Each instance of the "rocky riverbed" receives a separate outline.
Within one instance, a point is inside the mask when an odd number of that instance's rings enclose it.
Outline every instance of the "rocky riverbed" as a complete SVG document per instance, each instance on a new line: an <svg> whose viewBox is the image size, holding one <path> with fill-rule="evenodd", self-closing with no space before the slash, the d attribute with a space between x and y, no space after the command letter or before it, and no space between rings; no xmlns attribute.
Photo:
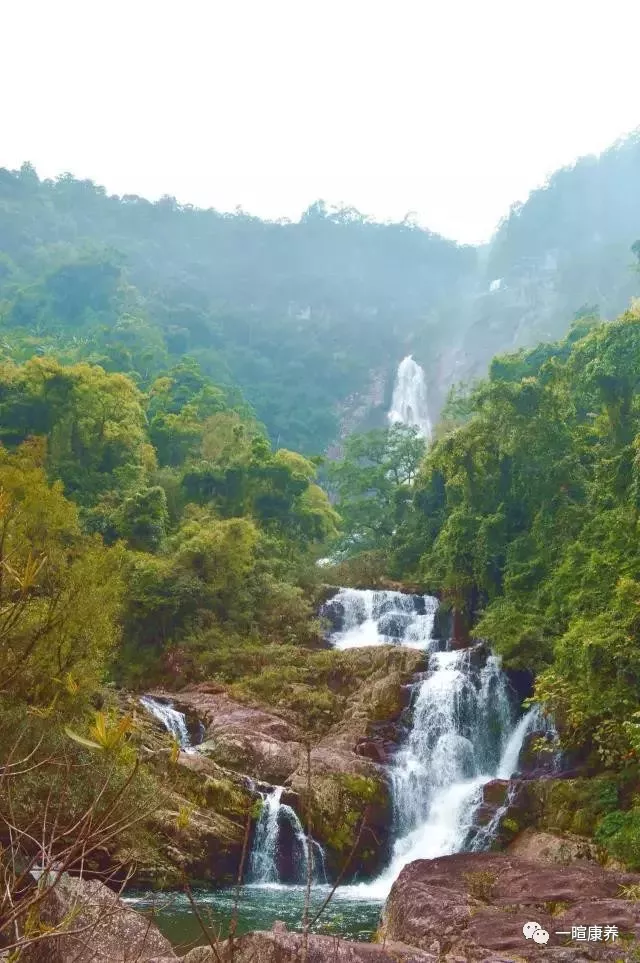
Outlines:
<svg viewBox="0 0 640 963"><path fill-rule="evenodd" d="M590 960L633 961L640 947L640 903L635 896L640 886L640 876L607 869L581 859L566 865L500 853L462 853L431 860L419 860L406 866L393 886L385 907L375 943L365 943L314 933L308 937L308 961L356 963L412 963L416 961L437 961L491 963L519 963L543 958L560 963L577 963ZM100 883L64 878L47 902L47 922L67 930L52 943L35 944L24 958L33 963L124 963L134 959L142 963L168 963L182 958L187 963L217 963L221 960L245 963L286 963L303 960L304 936L276 922L270 931L251 932L235 939L233 955L228 939L194 948L180 958L168 941L162 936L152 918L132 911ZM524 937L523 926L533 920L550 935L544 947ZM586 939L590 927L600 938Z"/></svg>

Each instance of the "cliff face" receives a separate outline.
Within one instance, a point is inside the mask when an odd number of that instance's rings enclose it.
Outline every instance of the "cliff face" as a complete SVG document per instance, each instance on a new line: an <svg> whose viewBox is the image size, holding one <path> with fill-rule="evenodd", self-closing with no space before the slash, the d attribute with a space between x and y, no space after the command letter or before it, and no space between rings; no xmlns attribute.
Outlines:
<svg viewBox="0 0 640 963"><path fill-rule="evenodd" d="M331 460L341 459L343 452L342 444L348 435L386 424L385 423L394 372L392 366L370 369L366 390L359 392L354 392L346 398L338 408L339 426L338 436L327 450L327 457Z"/></svg>

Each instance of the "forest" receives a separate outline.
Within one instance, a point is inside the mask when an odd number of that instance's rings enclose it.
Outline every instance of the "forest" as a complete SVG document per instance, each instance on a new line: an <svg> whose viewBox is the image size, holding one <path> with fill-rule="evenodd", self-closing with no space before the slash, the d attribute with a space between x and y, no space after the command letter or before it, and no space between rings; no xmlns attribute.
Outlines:
<svg viewBox="0 0 640 963"><path fill-rule="evenodd" d="M42 181L27 163L18 171L0 171L0 300L5 352L16 361L43 352L65 361L83 360L131 375L142 388L188 354L216 384L242 394L276 445L319 455L336 436L341 402L365 386L371 369L387 362L416 319L436 310L475 268L476 252L408 224L371 224L354 210L330 210L320 202L311 206L298 223L268 223L240 212L230 215L187 207L168 197L154 203L137 196L111 197L97 185L68 176Z"/></svg>
<svg viewBox="0 0 640 963"><path fill-rule="evenodd" d="M353 210L312 205L298 223L273 223L131 196L117 198L71 175L41 181L31 165L0 173L0 863L4 893L0 907L0 946L10 952L47 940L47 922L24 878L39 860L125 877L131 864L155 867L141 882L161 886L185 883L157 841L184 839L196 808L207 809L235 858L256 818L255 801L220 754L201 782L173 743L145 724L136 701L142 692L190 690L277 712L303 736L310 781L297 784L337 875L356 850L367 813L384 808L380 788L364 769L319 776L320 789L311 787L311 754L337 726L376 729L402 717L401 691L421 665L405 651L338 650L327 645L321 605L336 587L393 589L434 596L451 616L455 644L487 643L514 677L527 679L528 702L554 718L563 750L601 795L588 832L606 857L640 869L640 311L635 301L613 320L638 288L640 213L630 204L621 223L619 169L633 167L639 147L634 139L555 177L507 218L486 250L461 246L410 224L376 224ZM448 337L467 346L466 383L443 374L435 436L429 444L412 426L386 424L382 396L348 435L340 427L349 399L366 393L373 371L391 368L409 347L445 351ZM524 315L546 304L540 323L514 333L512 294L526 276L533 287L549 251L554 251L554 305L543 294L524 305ZM373 873L384 847L363 850L360 864ZM580 203L594 176L601 185L588 212ZM504 280L491 309L485 290L490 276ZM234 877L226 849L219 881ZM160 831L158 805L172 815Z"/></svg>

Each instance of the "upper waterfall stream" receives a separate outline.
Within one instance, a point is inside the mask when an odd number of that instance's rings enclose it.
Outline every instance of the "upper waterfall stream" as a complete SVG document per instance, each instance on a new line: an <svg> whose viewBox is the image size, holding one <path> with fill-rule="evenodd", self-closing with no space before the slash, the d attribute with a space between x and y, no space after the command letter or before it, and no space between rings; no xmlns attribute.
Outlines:
<svg viewBox="0 0 640 963"><path fill-rule="evenodd" d="M391 591L361 590L343 588L321 607L321 615L331 623L330 641L338 649L373 646L389 643L401 644L417 648L428 648L431 644L438 599L430 596L421 596Z"/></svg>
<svg viewBox="0 0 640 963"><path fill-rule="evenodd" d="M432 424L429 413L426 376L422 367L409 355L402 360L398 367L393 392L391 407L388 414L388 419L391 424L402 424L417 428L420 435L429 441L432 436Z"/></svg>
<svg viewBox="0 0 640 963"><path fill-rule="evenodd" d="M182 751L188 752L193 751L193 747L187 725L185 714L176 709L170 700L160 700L149 695L141 696L139 700L142 706L156 718L176 740Z"/></svg>

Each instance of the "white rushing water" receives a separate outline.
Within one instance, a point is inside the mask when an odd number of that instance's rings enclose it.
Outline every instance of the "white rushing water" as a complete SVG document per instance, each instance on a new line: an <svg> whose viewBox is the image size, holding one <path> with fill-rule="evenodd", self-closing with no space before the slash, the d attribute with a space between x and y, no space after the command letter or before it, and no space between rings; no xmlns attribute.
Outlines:
<svg viewBox="0 0 640 963"><path fill-rule="evenodd" d="M275 787L269 794L262 794L263 805L256 827L249 865L249 878L252 883L263 885L280 883L281 875L279 862L282 856L281 849L284 845L283 828L288 824L290 831L291 852L289 858L294 882L306 882L309 854L306 833L295 810L281 801L284 787ZM324 851L317 841L311 840L312 875L315 882L326 882Z"/></svg>
<svg viewBox="0 0 640 963"><path fill-rule="evenodd" d="M420 435L430 441L432 434L432 425L429 415L426 378L425 371L419 366L410 354L399 363L388 418L391 424L398 423L417 427Z"/></svg>
<svg viewBox="0 0 640 963"><path fill-rule="evenodd" d="M392 643L417 648L429 648L432 642L432 635L438 600L430 596L420 596L391 591L359 590L343 588L321 608L321 615L328 619L333 627L328 637L336 649L344 649Z"/></svg>
<svg viewBox="0 0 640 963"><path fill-rule="evenodd" d="M183 751L193 751L184 713L177 710L170 701L161 701L148 695L140 697L140 702L146 710L159 720L174 737Z"/></svg>
<svg viewBox="0 0 640 963"><path fill-rule="evenodd" d="M480 647L459 651L435 651L440 644L432 638L437 599L393 593L343 589L326 604L324 614L331 619L334 629L329 638L337 647L346 648L358 645L378 645L393 641L430 650L428 673L417 686L411 728L405 743L397 755L389 771L394 809L395 842L388 867L372 882L339 888L338 895L347 898L384 899L403 867L413 860L447 855L466 849L487 847L498 825L499 816L480 832L472 833L475 813L482 800L482 787L493 778L509 779L516 770L525 736L543 726L540 711L534 708L519 720L498 658Z"/></svg>
<svg viewBox="0 0 640 963"><path fill-rule="evenodd" d="M363 887L363 895L385 897L403 867L414 860L437 857L461 851L465 847L482 794L482 786L498 775L512 728L512 712L506 681L497 658L490 655L481 669L471 665L471 651L457 651L431 654L429 674L420 686L414 709L413 723L406 745L397 755L391 774L397 836L389 866L377 879Z"/></svg>

